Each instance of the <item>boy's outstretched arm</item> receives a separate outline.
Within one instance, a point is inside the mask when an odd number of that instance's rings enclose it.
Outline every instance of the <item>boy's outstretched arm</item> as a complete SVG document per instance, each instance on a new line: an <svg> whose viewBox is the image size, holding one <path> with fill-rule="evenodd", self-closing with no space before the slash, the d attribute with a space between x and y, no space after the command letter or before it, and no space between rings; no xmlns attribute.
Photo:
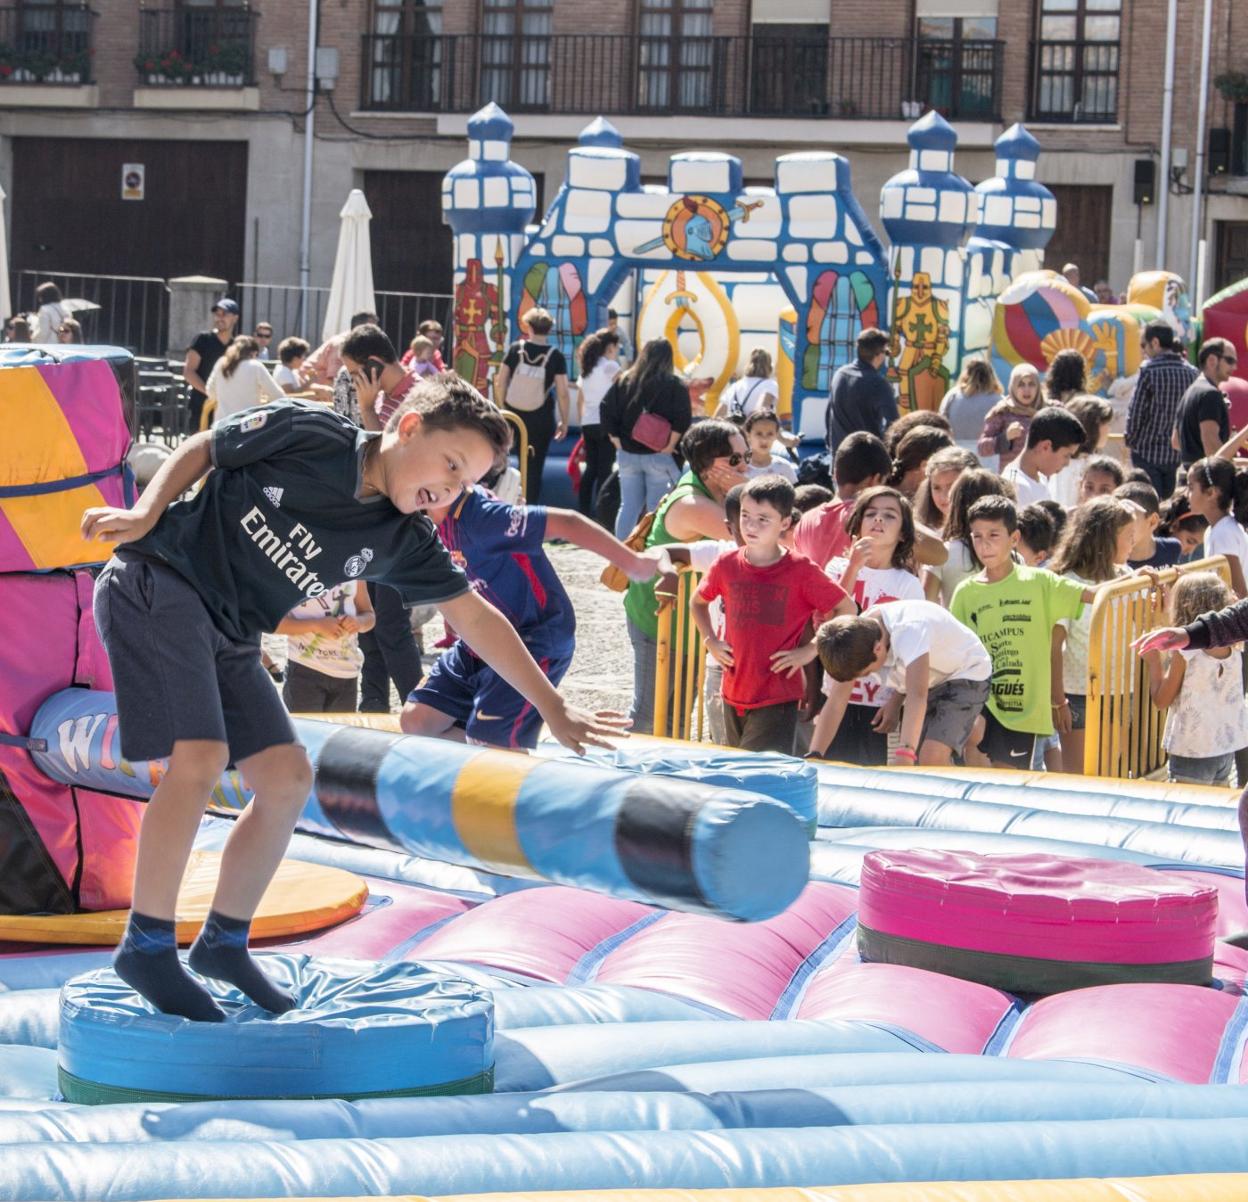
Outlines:
<svg viewBox="0 0 1248 1202"><path fill-rule="evenodd" d="M919 751L926 714L930 684L930 658L927 652L916 657L907 665L905 676L906 682L899 741L899 750L905 749L913 754L901 757L913 762Z"/></svg>
<svg viewBox="0 0 1248 1202"><path fill-rule="evenodd" d="M537 709L557 739L578 754L583 754L586 745L611 747L602 736L623 734L628 720L613 714L592 715L569 705L544 675L511 625L499 611L472 590L437 606L445 619L472 650Z"/></svg>
<svg viewBox="0 0 1248 1202"><path fill-rule="evenodd" d="M85 510L80 530L86 540L99 539L123 543L140 539L153 528L168 506L208 472L211 466L211 431L200 431L184 441L163 464L132 508L98 507Z"/></svg>
<svg viewBox="0 0 1248 1202"><path fill-rule="evenodd" d="M596 523L574 511L563 509L548 509L546 521L546 534L548 538L563 539L605 558L632 579L641 582L648 581L658 574L663 557L660 551L640 553L633 551Z"/></svg>

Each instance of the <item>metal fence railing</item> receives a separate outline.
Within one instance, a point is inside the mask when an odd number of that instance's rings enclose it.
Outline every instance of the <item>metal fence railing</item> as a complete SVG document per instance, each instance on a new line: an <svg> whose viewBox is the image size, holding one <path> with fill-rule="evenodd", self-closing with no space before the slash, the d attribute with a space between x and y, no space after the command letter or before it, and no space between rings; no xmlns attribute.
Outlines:
<svg viewBox="0 0 1248 1202"><path fill-rule="evenodd" d="M37 84L81 85L91 82L93 77L92 30L95 15L87 4L64 3L54 4L24 3L0 7L0 85Z"/></svg>
<svg viewBox="0 0 1248 1202"><path fill-rule="evenodd" d="M988 40L946 41L905 37L823 37L775 32L746 36L622 34L445 34L428 31L363 34L361 56L361 106L364 110L469 113L492 100L511 112L812 117L892 120L918 116L929 106L951 117L985 120L999 115L1004 42Z"/></svg>
<svg viewBox="0 0 1248 1202"><path fill-rule="evenodd" d="M254 63L255 26L259 13L250 8L181 4L167 9L143 8L139 10L139 49L134 61L141 81L145 86L183 86L238 87L255 84Z"/></svg>
<svg viewBox="0 0 1248 1202"><path fill-rule="evenodd" d="M1145 777L1164 765L1166 758L1162 743L1166 714L1151 701L1146 665L1131 647L1132 642L1153 628L1166 624L1164 595L1147 580L1134 575L1100 589L1093 604L1088 649L1088 684L1084 775L1137 779ZM1214 571L1230 584L1230 575L1226 557L1218 556L1164 571L1159 575L1163 590L1182 575L1196 571Z"/></svg>
<svg viewBox="0 0 1248 1202"><path fill-rule="evenodd" d="M169 289L166 280L155 277L102 275L25 269L13 272L11 295L15 313L36 311L35 291L39 284L50 281L60 289L64 305L81 325L85 342L126 347L138 355L157 357L164 355L167 350Z"/></svg>
<svg viewBox="0 0 1248 1202"><path fill-rule="evenodd" d="M123 346L139 357L158 359L179 348L169 346L169 288L167 280L155 277L97 275L72 272L20 269L11 274L13 313L36 311L35 291L40 283L52 282L60 289L64 304L83 328L84 342ZM320 341L330 289L321 285L304 289L297 285L242 282L226 289L240 304L239 332L250 332L258 323L268 321L275 333L270 352L275 356L279 341L290 335L302 335L315 347ZM381 290L375 294L380 322L400 353L405 350L423 320L437 320L447 335L446 360L450 360L452 295Z"/></svg>
<svg viewBox="0 0 1248 1202"><path fill-rule="evenodd" d="M683 567L678 574L677 594L673 602L660 610L658 617L654 711L654 734L683 740L700 741L706 737L707 722L703 684L705 676L706 653L702 638L691 616L691 603L694 592L702 580L702 574Z"/></svg>

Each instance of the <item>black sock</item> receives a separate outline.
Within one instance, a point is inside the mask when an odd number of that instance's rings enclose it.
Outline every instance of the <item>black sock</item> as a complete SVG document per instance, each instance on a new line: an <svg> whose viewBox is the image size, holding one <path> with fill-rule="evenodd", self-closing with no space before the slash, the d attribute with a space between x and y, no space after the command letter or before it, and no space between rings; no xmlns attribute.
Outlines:
<svg viewBox="0 0 1248 1202"><path fill-rule="evenodd" d="M236 987L259 1006L274 1013L283 1013L296 1007L294 996L275 985L246 950L251 920L231 918L213 909L209 914L189 953L188 962L195 971L203 975L228 982Z"/></svg>
<svg viewBox="0 0 1248 1202"><path fill-rule="evenodd" d="M225 1017L208 992L187 974L177 954L174 922L132 912L123 940L113 957L113 967L118 976L161 1012L180 1016L196 1021L221 1022Z"/></svg>

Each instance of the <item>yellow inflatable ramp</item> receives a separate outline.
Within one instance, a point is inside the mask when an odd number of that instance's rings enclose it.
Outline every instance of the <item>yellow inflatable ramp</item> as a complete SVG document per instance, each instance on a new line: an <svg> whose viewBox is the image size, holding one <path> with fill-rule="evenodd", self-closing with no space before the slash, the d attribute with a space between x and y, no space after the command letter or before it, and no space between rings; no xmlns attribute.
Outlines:
<svg viewBox="0 0 1248 1202"><path fill-rule="evenodd" d="M410 1195L383 1198L287 1199L283 1202L1248 1202L1248 1174L1197 1174L1136 1178L869 1184L848 1186L799 1188L614 1190L495 1193L431 1197ZM226 1202L220 1199L199 1202ZM249 1202L269 1202L259 1198Z"/></svg>
<svg viewBox="0 0 1248 1202"><path fill-rule="evenodd" d="M361 911L369 891L364 879L341 869L291 860L283 860L261 902L251 928L252 939L274 938L314 932L342 922ZM128 916L126 909L61 915L0 916L0 941L97 946L114 946L122 939ZM177 909L177 937L179 944L190 945L208 913L219 873L220 852L194 852L191 858L179 895Z"/></svg>

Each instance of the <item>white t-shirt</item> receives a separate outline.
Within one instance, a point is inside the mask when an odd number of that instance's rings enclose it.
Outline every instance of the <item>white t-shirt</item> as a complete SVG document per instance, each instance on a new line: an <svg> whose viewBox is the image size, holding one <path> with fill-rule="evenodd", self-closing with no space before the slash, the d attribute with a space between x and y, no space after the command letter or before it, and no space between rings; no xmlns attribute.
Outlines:
<svg viewBox="0 0 1248 1202"><path fill-rule="evenodd" d="M1236 646L1226 658L1218 659L1203 650L1181 650L1185 663L1185 671L1178 695L1169 710L1163 734L1163 748L1170 754L1199 758L1214 758L1248 747L1248 703L1244 698L1242 680L1242 650Z"/></svg>
<svg viewBox="0 0 1248 1202"><path fill-rule="evenodd" d="M903 569L863 567L859 572L851 594L861 612L877 605L893 602L922 600L924 596L921 583L913 573ZM872 674L856 680L850 696L850 703L878 708L886 698L884 683L879 675ZM838 558L829 562L825 570L830 578L839 583L848 568L848 559ZM824 693L830 693L835 682L824 674Z"/></svg>
<svg viewBox="0 0 1248 1202"><path fill-rule="evenodd" d="M747 479L752 479L764 475L778 475L795 484L797 479L796 470L789 458L773 454L770 465L758 467L748 460L746 465Z"/></svg>
<svg viewBox="0 0 1248 1202"><path fill-rule="evenodd" d="M213 425L218 425L232 415L270 400L284 399L286 395L264 365L254 358L240 362L231 376L227 377L221 371L221 359L214 366L206 385L208 398L216 400L217 406L213 420Z"/></svg>
<svg viewBox="0 0 1248 1202"><path fill-rule="evenodd" d="M307 635L287 636L289 659L328 676L341 679L349 679L357 676L363 664L363 655L359 648L356 634L335 639L319 632ZM355 597L359 581L352 581L332 587L316 597L303 602L292 611L291 616L302 619L345 616L356 616Z"/></svg>
<svg viewBox="0 0 1248 1202"><path fill-rule="evenodd" d="M879 606L868 615L880 620L889 634L890 646L882 675L885 687L904 693L906 667L923 653L929 656L929 685L934 687L953 679L980 681L992 678L992 664L988 653L974 633L937 604L923 600L902 600Z"/></svg>
<svg viewBox="0 0 1248 1202"><path fill-rule="evenodd" d="M581 419L581 425L600 425L600 415L601 403L613 379L622 370L619 362L604 355L598 361L589 375L581 378L579 385L583 407Z"/></svg>
<svg viewBox="0 0 1248 1202"><path fill-rule="evenodd" d="M40 307L38 311L32 341L36 343L51 344L58 342L57 332L70 314L60 302L48 302Z"/></svg>
<svg viewBox="0 0 1248 1202"><path fill-rule="evenodd" d="M943 565L928 565L924 569L939 581L941 604L947 608L958 585L964 580L975 574L979 569L972 558L970 550L962 539L954 539L944 543L949 556Z"/></svg>
<svg viewBox="0 0 1248 1202"><path fill-rule="evenodd" d="M1066 467L1047 478L1047 485L1052 498L1069 511L1079 505L1079 492L1088 461L1087 457L1072 459Z"/></svg>
<svg viewBox="0 0 1248 1202"><path fill-rule="evenodd" d="M1054 499L1046 477L1034 478L1025 474L1021 468L1021 458L1013 460L1000 474L1002 478L1009 481L1014 487L1017 495L1016 505L1019 510L1030 504L1045 500Z"/></svg>
<svg viewBox="0 0 1248 1202"><path fill-rule="evenodd" d="M735 411L739 411L743 417L747 417L759 409L768 409L774 411L778 403L779 395L778 385L773 379L747 376L730 385L721 395L720 400L726 407L725 412L730 415Z"/></svg>
<svg viewBox="0 0 1248 1202"><path fill-rule="evenodd" d="M1085 604L1079 617L1075 619L1063 619L1058 623L1066 632L1063 654L1063 690L1070 695L1085 696L1088 691L1088 657L1093 608L1093 604ZM1085 578L1073 572L1065 572L1063 576L1089 588L1095 588L1099 582ZM1125 576L1130 574L1124 567L1117 575Z"/></svg>
<svg viewBox="0 0 1248 1202"><path fill-rule="evenodd" d="M279 363L272 372L272 377L276 383L284 388L293 388L297 390L302 387L301 382L295 372L287 364Z"/></svg>
<svg viewBox="0 0 1248 1202"><path fill-rule="evenodd" d="M719 540L704 539L689 544L690 566L693 570L704 575L722 554L738 549L738 544L731 539ZM723 598L716 597L708 606L708 614L712 629L717 636L722 636L724 628L724 619ZM713 657L708 656L708 665Z"/></svg>
<svg viewBox="0 0 1248 1202"><path fill-rule="evenodd" d="M1204 535L1204 556L1209 557L1221 555L1238 558L1245 577L1248 580L1248 532L1228 513L1213 525L1206 528Z"/></svg>

